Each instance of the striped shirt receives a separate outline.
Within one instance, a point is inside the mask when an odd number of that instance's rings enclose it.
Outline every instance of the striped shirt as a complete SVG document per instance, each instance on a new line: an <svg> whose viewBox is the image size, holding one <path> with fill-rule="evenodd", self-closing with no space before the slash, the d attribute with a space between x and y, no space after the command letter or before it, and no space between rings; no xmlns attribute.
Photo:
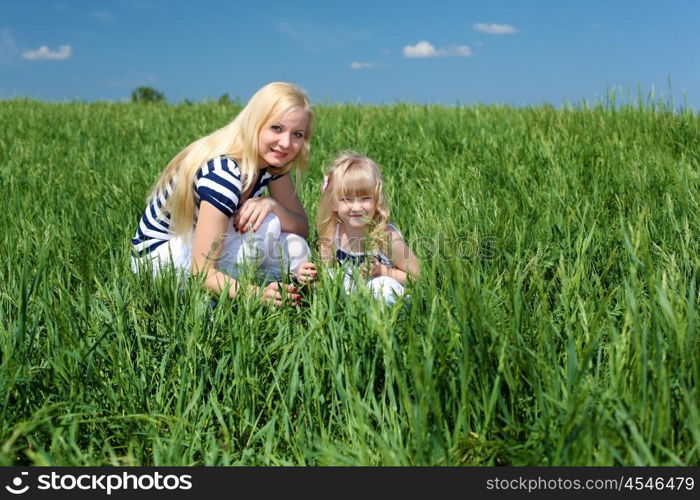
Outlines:
<svg viewBox="0 0 700 500"><path fill-rule="evenodd" d="M236 161L229 157L222 156L210 160L200 167L196 173L193 189L196 209L193 223L196 224L200 203L205 200L210 203L229 218L233 216L240 207L242 186L240 169ZM173 189L175 178L164 189L160 190L149 202L141 217L134 238L132 239L133 251L137 256L145 256L172 238L170 213L163 210ZM249 198L260 197L270 182L282 176L269 174L264 168L257 179Z"/></svg>

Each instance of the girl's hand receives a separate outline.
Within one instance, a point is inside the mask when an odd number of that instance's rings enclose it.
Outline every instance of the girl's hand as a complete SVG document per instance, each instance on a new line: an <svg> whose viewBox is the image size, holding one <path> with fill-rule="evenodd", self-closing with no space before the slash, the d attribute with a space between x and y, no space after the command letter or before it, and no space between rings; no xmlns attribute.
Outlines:
<svg viewBox="0 0 700 500"><path fill-rule="evenodd" d="M264 219L271 213L278 204L273 198L267 197L259 197L246 200L234 216L233 225L234 229L240 233L244 233L250 229L255 232L259 229Z"/></svg>
<svg viewBox="0 0 700 500"><path fill-rule="evenodd" d="M315 264L311 262L307 262L302 264L297 274L297 280L303 284L309 283L313 282L316 278L317 272Z"/></svg>
<svg viewBox="0 0 700 500"><path fill-rule="evenodd" d="M368 277L375 277L384 275L388 275L389 269L386 265L382 264L373 258L370 262L366 261L360 264L360 268L364 276Z"/></svg>
<svg viewBox="0 0 700 500"><path fill-rule="evenodd" d="M271 305L280 306L285 302L289 302L291 306L298 306L301 297L297 292L297 288L293 285L283 285L277 282L270 282L263 290L262 301Z"/></svg>

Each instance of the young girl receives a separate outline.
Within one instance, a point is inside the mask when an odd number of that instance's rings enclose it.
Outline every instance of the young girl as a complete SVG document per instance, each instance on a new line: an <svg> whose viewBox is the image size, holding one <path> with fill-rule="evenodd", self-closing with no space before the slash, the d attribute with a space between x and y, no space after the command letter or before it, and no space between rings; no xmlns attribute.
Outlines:
<svg viewBox="0 0 700 500"><path fill-rule="evenodd" d="M346 152L339 155L332 163L324 180L316 224L319 238L319 250L325 265L358 264L367 278L367 284L376 298L383 298L388 304L393 304L398 296L404 294L404 285L409 278L416 278L419 273L419 263L398 229L389 223L389 212L383 190L383 182L377 164L367 157L354 152ZM351 270L345 276L346 291L350 291L355 286Z"/></svg>
<svg viewBox="0 0 700 500"><path fill-rule="evenodd" d="M308 235L308 221L288 174L293 167L306 165L308 159L313 117L309 101L301 89L289 83L273 82L261 88L231 123L187 146L170 161L153 187L133 240L132 266L135 271L146 269L156 274L167 264L190 275L204 275L204 286L216 295L227 289L231 298L242 290L237 278L243 265L251 264L261 269L268 279L281 279L280 258L284 268L303 281L313 279L316 272L313 264L307 262L310 252L304 238ZM276 280L261 289L254 285L248 293L262 293L264 301L280 305L286 297L295 305L300 298L291 284L284 291ZM270 197L261 197L267 186Z"/></svg>

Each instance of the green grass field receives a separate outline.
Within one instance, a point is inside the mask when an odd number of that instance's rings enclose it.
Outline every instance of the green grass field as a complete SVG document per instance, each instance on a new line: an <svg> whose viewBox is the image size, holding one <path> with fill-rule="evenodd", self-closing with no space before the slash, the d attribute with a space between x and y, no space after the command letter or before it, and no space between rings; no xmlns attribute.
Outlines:
<svg viewBox="0 0 700 500"><path fill-rule="evenodd" d="M700 343L698 309L700 258L698 199L700 180L700 115L690 110L672 112L664 103L526 108L475 106L453 108L397 104L389 106L319 106L310 167L296 185L311 220L315 214L323 168L341 149L356 149L383 165L392 217L422 260L422 276L411 289L411 306L385 309L364 295L345 297L338 286L325 278L304 309L271 309L250 298L222 302L212 311L196 282L179 292L176 280L133 275L128 265L129 244L152 182L170 158L191 141L229 122L239 109L236 105L54 104L23 100L0 100L0 182L2 197L0 276L0 465L700 465Z"/></svg>

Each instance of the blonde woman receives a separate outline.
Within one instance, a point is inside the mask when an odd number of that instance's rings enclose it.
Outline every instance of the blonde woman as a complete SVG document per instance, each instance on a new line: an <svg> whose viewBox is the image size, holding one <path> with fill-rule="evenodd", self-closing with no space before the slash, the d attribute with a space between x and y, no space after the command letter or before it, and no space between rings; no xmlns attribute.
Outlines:
<svg viewBox="0 0 700 500"><path fill-rule="evenodd" d="M375 162L366 156L351 151L340 154L332 163L328 170L322 186L316 225L319 238L319 249L321 258L326 265L345 265L345 289L350 292L356 285L350 265L359 265L367 278L366 284L377 298L393 304L397 297L404 294L404 286L409 277L416 278L419 273L419 262L396 227L389 223L389 210L384 193L383 183L379 168Z"/></svg>
<svg viewBox="0 0 700 500"><path fill-rule="evenodd" d="M310 251L305 239L308 235L308 220L288 174L293 168L306 166L313 127L313 114L307 97L301 89L289 83L273 82L261 88L232 122L186 147L169 162L152 189L132 243L133 247L132 267L136 271L146 269L157 274L167 265L193 276L204 274L204 286L217 296L226 289L231 298L244 291L238 278L243 266L252 265L271 282L263 287L253 285L247 293L260 293L266 302L281 305L285 299L294 306L299 300L296 287L287 284L285 291L279 283L281 269L285 269L302 281L313 280L316 273L314 265L308 261ZM267 187L270 196L261 197Z"/></svg>

